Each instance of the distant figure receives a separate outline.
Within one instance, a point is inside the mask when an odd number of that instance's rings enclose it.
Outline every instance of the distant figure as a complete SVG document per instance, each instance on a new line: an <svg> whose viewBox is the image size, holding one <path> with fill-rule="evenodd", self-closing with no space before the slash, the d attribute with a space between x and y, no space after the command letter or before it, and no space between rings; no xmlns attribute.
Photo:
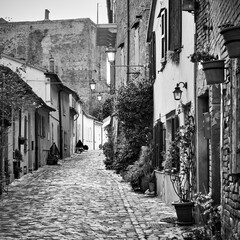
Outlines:
<svg viewBox="0 0 240 240"><path fill-rule="evenodd" d="M84 144L83 149L87 151L89 148L86 144L85 146Z"/></svg>
<svg viewBox="0 0 240 240"><path fill-rule="evenodd" d="M82 141L79 139L76 145L76 153L81 153L84 149L84 147Z"/></svg>
<svg viewBox="0 0 240 240"><path fill-rule="evenodd" d="M49 165L55 165L57 164L60 157L60 152L57 147L55 143L53 143L48 154L47 163Z"/></svg>
<svg viewBox="0 0 240 240"><path fill-rule="evenodd" d="M52 156L56 156L54 157L60 158L60 152L57 147L54 141L52 145L50 148L50 155Z"/></svg>

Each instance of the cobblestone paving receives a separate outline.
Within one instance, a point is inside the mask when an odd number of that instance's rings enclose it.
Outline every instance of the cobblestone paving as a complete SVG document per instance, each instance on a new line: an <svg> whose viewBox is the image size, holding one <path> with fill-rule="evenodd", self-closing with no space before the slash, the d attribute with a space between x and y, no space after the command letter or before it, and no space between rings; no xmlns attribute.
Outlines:
<svg viewBox="0 0 240 240"><path fill-rule="evenodd" d="M133 192L128 184L122 181L121 177L111 171L104 170L103 160L104 156L101 151L89 151L60 162L57 166L45 166L30 174L24 176L20 179L13 182L9 188L9 194L0 196L0 240L20 239L21 240L66 240L86 240L125 239L129 240L146 239L156 240L161 239L181 239L181 232L186 230L172 223L167 223L166 219L170 219L175 218L175 211L164 204L157 197L151 198L138 193Z"/></svg>

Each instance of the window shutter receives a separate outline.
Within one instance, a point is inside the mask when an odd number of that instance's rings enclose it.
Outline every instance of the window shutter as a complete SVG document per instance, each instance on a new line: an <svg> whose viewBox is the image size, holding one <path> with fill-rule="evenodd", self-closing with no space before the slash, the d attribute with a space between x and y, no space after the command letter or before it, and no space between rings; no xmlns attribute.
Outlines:
<svg viewBox="0 0 240 240"><path fill-rule="evenodd" d="M180 48L181 46L181 41L182 23L182 15L181 2L182 0L174 0L169 1L169 50L171 50L173 51Z"/></svg>
<svg viewBox="0 0 240 240"><path fill-rule="evenodd" d="M160 11L160 12L158 16L159 17L161 18L161 61L165 61L166 59L167 43L167 33L168 35L167 28L167 12L166 8L162 8Z"/></svg>
<svg viewBox="0 0 240 240"><path fill-rule="evenodd" d="M232 145L233 143L232 149L232 153L231 172L234 174L239 174L240 172L240 74L237 74L236 76L236 80L234 78L233 81L234 84L234 80L236 81L235 85L235 92L234 92L236 95L235 99L233 101L233 109L235 110L235 114L233 110L233 115L235 115L233 119L233 123L234 127L233 126L232 132L236 132L236 134L233 134L232 137Z"/></svg>
<svg viewBox="0 0 240 240"><path fill-rule="evenodd" d="M151 41L149 48L149 55L150 71L150 77L153 81L156 77L156 39L155 32L152 32L152 36Z"/></svg>
<svg viewBox="0 0 240 240"><path fill-rule="evenodd" d="M163 160L162 152L165 151L165 132L164 128L163 123L159 121L155 126L154 129L154 153L153 164L154 168L161 169L162 169L162 163L164 159Z"/></svg>

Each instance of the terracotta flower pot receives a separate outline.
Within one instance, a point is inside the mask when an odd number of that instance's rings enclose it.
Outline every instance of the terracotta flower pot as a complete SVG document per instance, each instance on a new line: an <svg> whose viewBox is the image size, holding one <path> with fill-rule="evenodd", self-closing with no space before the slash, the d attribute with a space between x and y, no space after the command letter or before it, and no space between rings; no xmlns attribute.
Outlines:
<svg viewBox="0 0 240 240"><path fill-rule="evenodd" d="M224 43L227 49L229 57L231 58L235 58L240 57L240 26L230 26L232 27L228 27L221 30L220 34L222 34L225 41L225 43Z"/></svg>
<svg viewBox="0 0 240 240"><path fill-rule="evenodd" d="M204 73L205 73L206 80L208 85L215 84L223 83L224 81L224 61L226 60L213 60L215 61L211 61L203 62L202 64Z"/></svg>
<svg viewBox="0 0 240 240"><path fill-rule="evenodd" d="M194 223L193 212L194 203L192 202L179 202L175 203L175 202L171 204L175 207L175 208L178 220L178 224L181 225L192 225Z"/></svg>
<svg viewBox="0 0 240 240"><path fill-rule="evenodd" d="M18 138L19 144L23 145L25 142L27 140L23 137L19 136Z"/></svg>

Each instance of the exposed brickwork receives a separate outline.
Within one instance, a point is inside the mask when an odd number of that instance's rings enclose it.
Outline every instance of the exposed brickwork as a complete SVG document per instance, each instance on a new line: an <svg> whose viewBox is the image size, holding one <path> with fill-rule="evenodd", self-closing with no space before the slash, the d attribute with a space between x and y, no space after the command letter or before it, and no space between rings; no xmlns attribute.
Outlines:
<svg viewBox="0 0 240 240"><path fill-rule="evenodd" d="M96 46L96 26L90 19L86 18L87 19L57 20L53 21L49 20L32 22L24 22L0 23L0 41L4 46L4 52L18 58L23 58L30 64L35 64L40 65L49 69L49 59L51 55L54 59L55 63L55 69L62 80L79 93L82 98L86 101L88 101L90 93L89 82L92 78L100 84L100 89L106 89L106 56L104 49Z"/></svg>
<svg viewBox="0 0 240 240"><path fill-rule="evenodd" d="M232 168L233 154L232 150L233 144L232 136L237 133L232 131L232 123L236 110L233 104L233 99L237 97L234 94L234 82L236 78L236 67L237 59L229 60L222 36L221 35L219 26L230 22L236 25L240 22L240 1L236 0L230 1L221 0L217 1L212 0L199 1L200 6L195 16L197 33L196 38L196 48L200 50L202 46L210 45L211 53L217 55L222 59L226 59L226 67L229 63L231 67L230 83L224 83L221 90L220 85L218 85L219 93L222 99L222 125L220 126L222 130L222 145L219 151L223 150L220 158L221 162L221 179L222 183L221 190L222 197L221 202L223 208L222 215L222 233L223 239L240 239L240 180L238 175L234 174L232 176ZM214 87L206 87L204 80L204 76L201 71L198 71L197 76L197 95L199 96L208 90L209 94L209 111L213 114L213 108L214 102L219 100L214 97L213 92ZM215 155L211 154L213 142L210 142L210 156ZM210 186L213 188L214 184L210 182ZM213 159L210 157L210 161L212 165ZM210 176L212 173L212 168L210 168Z"/></svg>

